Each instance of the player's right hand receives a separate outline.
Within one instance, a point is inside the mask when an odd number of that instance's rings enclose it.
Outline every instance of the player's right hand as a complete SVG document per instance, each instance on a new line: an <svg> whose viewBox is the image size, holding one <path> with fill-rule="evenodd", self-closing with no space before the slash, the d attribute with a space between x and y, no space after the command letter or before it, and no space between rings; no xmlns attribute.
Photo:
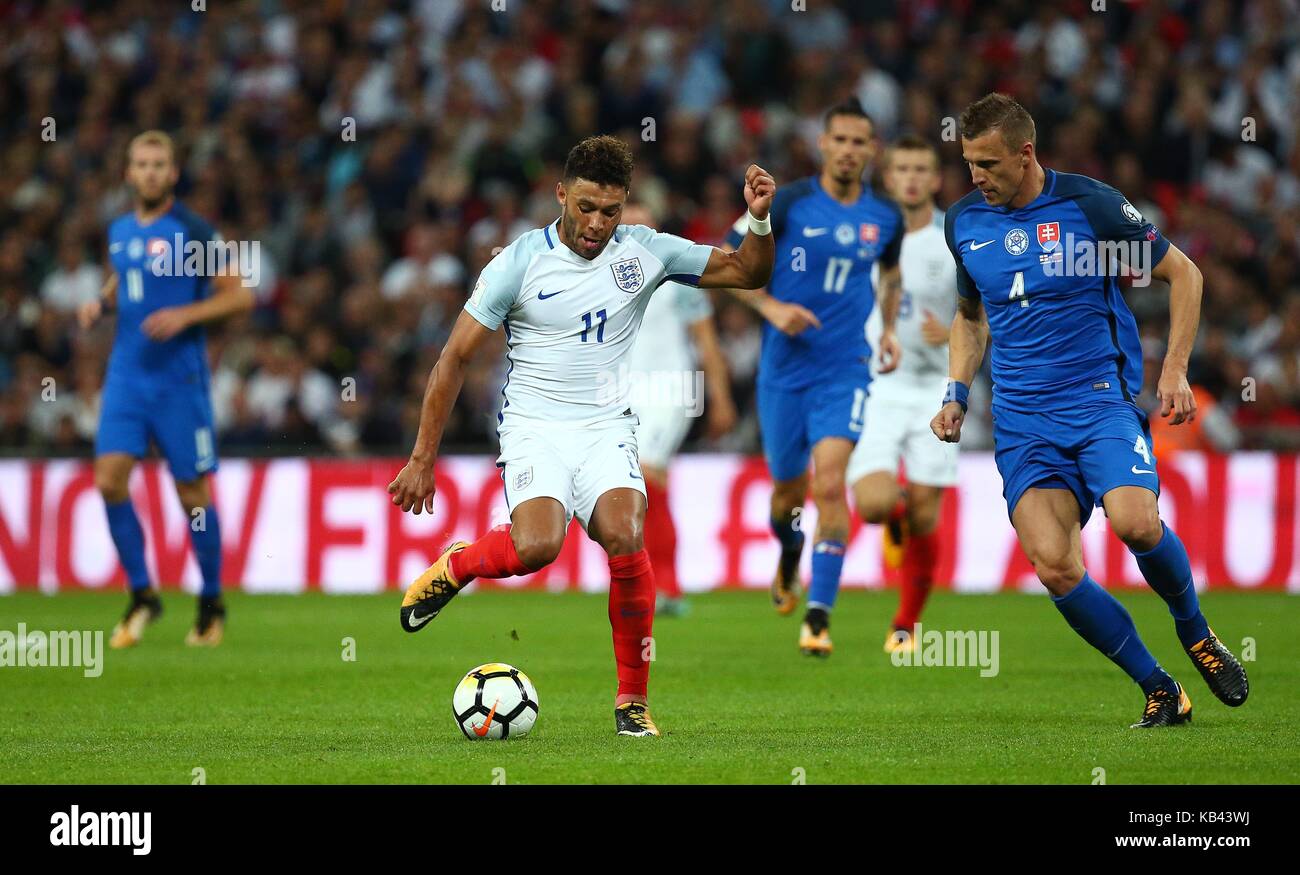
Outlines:
<svg viewBox="0 0 1300 875"><path fill-rule="evenodd" d="M432 463L418 463L412 460L405 465L388 487L388 492L393 495L392 502L406 512L412 511L418 516L422 510L432 513L434 496L436 489L435 484L434 467Z"/></svg>
<svg viewBox="0 0 1300 875"><path fill-rule="evenodd" d="M83 330L91 328L102 315L102 303L98 295L95 299L85 302L78 307L77 313L79 324Z"/></svg>
<svg viewBox="0 0 1300 875"><path fill-rule="evenodd" d="M940 441L956 443L960 441L960 433L965 414L960 404L955 401L950 401L943 406L930 423L932 431Z"/></svg>
<svg viewBox="0 0 1300 875"><path fill-rule="evenodd" d="M821 323L815 314L808 309L798 304L772 299L765 309L763 315L773 326L786 335L795 336L810 327L821 328Z"/></svg>
<svg viewBox="0 0 1300 875"><path fill-rule="evenodd" d="M776 185L772 176L759 166L752 163L746 170L743 194L749 211L755 218L760 220L766 218L770 210L771 204L776 191Z"/></svg>

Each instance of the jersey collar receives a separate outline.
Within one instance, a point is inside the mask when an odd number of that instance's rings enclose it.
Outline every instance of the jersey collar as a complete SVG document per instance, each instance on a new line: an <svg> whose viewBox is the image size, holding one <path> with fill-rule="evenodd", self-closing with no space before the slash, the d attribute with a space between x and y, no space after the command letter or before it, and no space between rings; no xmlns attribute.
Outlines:
<svg viewBox="0 0 1300 875"><path fill-rule="evenodd" d="M613 236L605 248L596 258L589 261L576 253L561 241L559 237L559 228L560 218L554 223L547 226L544 230L551 253L577 267L590 269L606 262L615 252L622 242L622 235L618 234L616 230Z"/></svg>

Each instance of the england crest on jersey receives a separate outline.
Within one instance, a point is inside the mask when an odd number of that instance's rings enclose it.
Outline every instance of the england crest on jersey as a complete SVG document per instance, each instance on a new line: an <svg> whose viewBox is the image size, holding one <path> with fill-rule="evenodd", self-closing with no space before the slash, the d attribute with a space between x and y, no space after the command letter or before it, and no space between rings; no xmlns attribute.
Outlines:
<svg viewBox="0 0 1300 875"><path fill-rule="evenodd" d="M638 291L644 283L645 278L638 256L613 262L611 266L615 282L619 289L626 293L632 294Z"/></svg>
<svg viewBox="0 0 1300 875"><path fill-rule="evenodd" d="M514 490L520 491L528 487L531 483L533 479L533 469L531 465L523 470L516 473L514 479Z"/></svg>

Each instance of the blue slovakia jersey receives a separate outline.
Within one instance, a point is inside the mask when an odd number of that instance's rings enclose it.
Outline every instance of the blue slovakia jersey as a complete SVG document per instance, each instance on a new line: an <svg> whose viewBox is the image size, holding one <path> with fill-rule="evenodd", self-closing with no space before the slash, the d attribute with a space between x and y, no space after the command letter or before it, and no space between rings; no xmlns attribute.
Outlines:
<svg viewBox="0 0 1300 875"><path fill-rule="evenodd" d="M871 279L872 266L878 259L884 268L897 264L905 228L901 212L894 202L872 192L865 184L858 200L849 206L837 202L823 189L816 177L807 177L777 190L770 216L776 249L775 262L768 293L779 300L800 304L815 313L822 325L791 337L764 322L758 383L775 388L798 389L832 378L853 380L863 387L869 383L871 350L865 336L865 324L874 306L875 294ZM726 240L734 247L739 246L747 220L744 216Z"/></svg>
<svg viewBox="0 0 1300 875"><path fill-rule="evenodd" d="M209 379L203 327L193 326L164 342L153 341L141 329L142 322L155 310L192 303L210 294L210 279L207 253L190 256L197 246L218 239L212 227L176 201L169 211L144 227L130 211L112 222L108 231L109 258L119 281L116 296L118 315L115 337L108 367L108 378L151 387L189 382L206 386Z"/></svg>
<svg viewBox="0 0 1300 875"><path fill-rule="evenodd" d="M1116 189L1088 177L1046 170L1044 189L1034 201L1018 209L988 206L976 189L947 210L944 235L957 263L958 292L963 298L982 298L991 331L994 402L1012 409L1031 410L1103 400L1132 401L1142 388L1142 353L1136 323L1120 292L1111 258L1116 254L1133 267L1149 272L1164 256L1170 244Z"/></svg>

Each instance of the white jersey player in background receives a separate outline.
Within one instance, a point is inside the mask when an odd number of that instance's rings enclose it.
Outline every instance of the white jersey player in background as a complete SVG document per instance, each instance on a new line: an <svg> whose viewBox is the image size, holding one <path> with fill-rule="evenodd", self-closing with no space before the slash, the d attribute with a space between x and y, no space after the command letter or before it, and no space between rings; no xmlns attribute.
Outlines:
<svg viewBox="0 0 1300 875"><path fill-rule="evenodd" d="M707 293L690 285L669 281L658 289L646 307L639 334L627 363L632 390L632 407L639 420L636 432L639 459L647 493L647 506L644 538L658 589L656 615L680 616L687 612L676 570L676 528L670 511L669 464L690 431L692 420L704 412L707 437L718 438L732 430L738 415L731 395L728 371L713 321L713 308ZM625 224L658 227L653 215L647 206L629 203L623 210Z"/></svg>
<svg viewBox="0 0 1300 875"><path fill-rule="evenodd" d="M658 736L648 708L647 691L655 588L653 572L643 541L647 493L637 457L636 417L618 385L651 295L666 282L679 281L705 288L758 288L770 279L775 249L768 215L776 186L770 175L754 164L745 173L744 196L751 215L750 231L740 248L731 253L621 221L633 171L632 151L617 137L585 138L570 151L556 193L562 215L551 225L522 234L486 265L430 376L412 457L389 486L394 505L416 513L433 509L436 458L445 422L460 391L468 363L496 328L505 327L510 363L499 416L500 465L511 519L470 544L455 541L406 590L399 613L403 630L414 633L427 625L464 586L476 577L497 578L528 574L552 562L560 552L573 516L608 554L611 575L608 615L612 627L618 686L614 702L617 735ZM519 702L497 702L475 732L487 733L497 707L507 717Z"/></svg>
<svg viewBox="0 0 1300 875"><path fill-rule="evenodd" d="M932 201L941 184L938 155L934 146L918 136L903 136L886 152L883 177L885 188L902 209L907 227L900 258L903 290L895 329L903 351L900 366L889 373L878 373L875 360L866 411L865 429L851 456L847 471L859 515L868 523L885 524L886 563L900 571L900 604L885 643L885 652L914 647L913 632L933 581L939 542L937 527L943 491L957 481L957 444L934 441L930 424L936 397L942 397L948 381L948 331L957 308L956 268L944 237L944 215ZM882 330L878 306L865 327L870 341ZM899 484L899 460L905 468L906 488Z"/></svg>

